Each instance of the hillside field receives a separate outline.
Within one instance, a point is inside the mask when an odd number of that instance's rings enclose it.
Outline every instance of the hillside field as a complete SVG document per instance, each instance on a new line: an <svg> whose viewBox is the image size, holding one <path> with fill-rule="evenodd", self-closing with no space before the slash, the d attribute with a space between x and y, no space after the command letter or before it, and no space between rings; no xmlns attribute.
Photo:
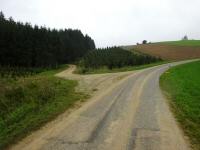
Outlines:
<svg viewBox="0 0 200 150"><path fill-rule="evenodd" d="M133 49L139 52L162 58L164 60L170 60L175 61L189 59L200 58L200 40L188 40L184 41L175 41L163 42L148 44L143 44L135 46L129 46L130 51L132 49Z"/></svg>
<svg viewBox="0 0 200 150"><path fill-rule="evenodd" d="M182 40L180 41L172 41L160 42L161 44L165 44L177 46L190 46L194 47L195 46L200 47L200 40Z"/></svg>

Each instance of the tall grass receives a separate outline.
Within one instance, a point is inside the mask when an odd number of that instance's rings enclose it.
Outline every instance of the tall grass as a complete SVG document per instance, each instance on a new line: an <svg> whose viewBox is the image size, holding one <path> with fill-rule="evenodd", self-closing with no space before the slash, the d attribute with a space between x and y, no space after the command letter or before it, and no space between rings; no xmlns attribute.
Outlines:
<svg viewBox="0 0 200 150"><path fill-rule="evenodd" d="M53 118L57 115L73 105L77 100L85 99L86 95L82 93L75 92L76 81L66 80L60 79L53 76L56 70L54 70L31 76L25 77L18 77L17 79L9 78L0 78L0 150L15 142L23 137L33 130L38 128L46 122Z"/></svg>

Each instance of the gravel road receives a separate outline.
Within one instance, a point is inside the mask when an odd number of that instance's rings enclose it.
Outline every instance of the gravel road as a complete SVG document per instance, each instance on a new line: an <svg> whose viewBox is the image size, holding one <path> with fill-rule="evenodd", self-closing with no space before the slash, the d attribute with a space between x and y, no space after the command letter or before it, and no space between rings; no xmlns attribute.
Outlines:
<svg viewBox="0 0 200 150"><path fill-rule="evenodd" d="M38 131L38 133L29 137L11 148L14 150L39 150L37 149L46 150L186 150L190 149L189 145L178 126L170 110L166 99L163 95L159 87L159 76L171 66L189 62L187 61L183 61L159 66L122 74L123 78L114 84L107 85L105 89L101 89L99 94L86 103L80 108L72 113L68 116L61 119L49 127L47 127L42 131ZM68 71L57 76L64 76L70 73ZM108 79L117 74L107 74ZM102 82L107 82L107 80L103 80ZM105 73L103 78L106 78ZM86 75L85 78L89 78Z"/></svg>

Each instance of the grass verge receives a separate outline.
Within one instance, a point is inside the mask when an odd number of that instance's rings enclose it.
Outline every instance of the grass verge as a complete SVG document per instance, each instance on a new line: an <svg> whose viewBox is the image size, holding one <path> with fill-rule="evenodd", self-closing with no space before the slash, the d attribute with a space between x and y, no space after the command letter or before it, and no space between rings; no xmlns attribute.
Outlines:
<svg viewBox="0 0 200 150"><path fill-rule="evenodd" d="M32 131L37 129L50 120L54 118L59 114L63 112L70 107L72 107L77 101L86 99L87 95L81 93L77 93L75 90L77 83L76 81L62 79L52 76L56 73L67 67L63 65L61 68L44 72L30 77L14 79L10 78L0 78L0 149L3 149L14 143L27 135Z"/></svg>
<svg viewBox="0 0 200 150"><path fill-rule="evenodd" d="M118 68L108 69L108 67L102 67L98 69L94 69L90 68L83 72L81 67L79 66L78 66L76 71L75 72L75 73L82 74L96 74L111 73L121 72L130 71L137 70L146 68L155 66L167 63L169 63L169 61L161 61L159 62L148 64L136 66L130 66Z"/></svg>
<svg viewBox="0 0 200 150"><path fill-rule="evenodd" d="M165 72L160 78L160 83L161 87L169 98L172 109L177 119L186 135L190 138L191 143L194 149L200 149L200 91L200 61L196 61L198 62L193 62L174 67Z"/></svg>

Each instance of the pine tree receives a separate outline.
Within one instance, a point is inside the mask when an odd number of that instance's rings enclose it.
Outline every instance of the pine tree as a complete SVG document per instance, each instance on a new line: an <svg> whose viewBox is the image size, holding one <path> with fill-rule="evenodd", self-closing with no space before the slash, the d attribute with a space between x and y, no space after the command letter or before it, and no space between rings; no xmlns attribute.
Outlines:
<svg viewBox="0 0 200 150"><path fill-rule="evenodd" d="M87 35L84 36L80 30L65 29L63 30L50 29L45 27L40 27L36 25L34 27L29 23L24 24L20 22L15 22L12 17L5 19L3 12L0 12L0 66L27 67L55 67L60 64L72 62L78 59L93 49L95 49L95 44L93 40Z"/></svg>

